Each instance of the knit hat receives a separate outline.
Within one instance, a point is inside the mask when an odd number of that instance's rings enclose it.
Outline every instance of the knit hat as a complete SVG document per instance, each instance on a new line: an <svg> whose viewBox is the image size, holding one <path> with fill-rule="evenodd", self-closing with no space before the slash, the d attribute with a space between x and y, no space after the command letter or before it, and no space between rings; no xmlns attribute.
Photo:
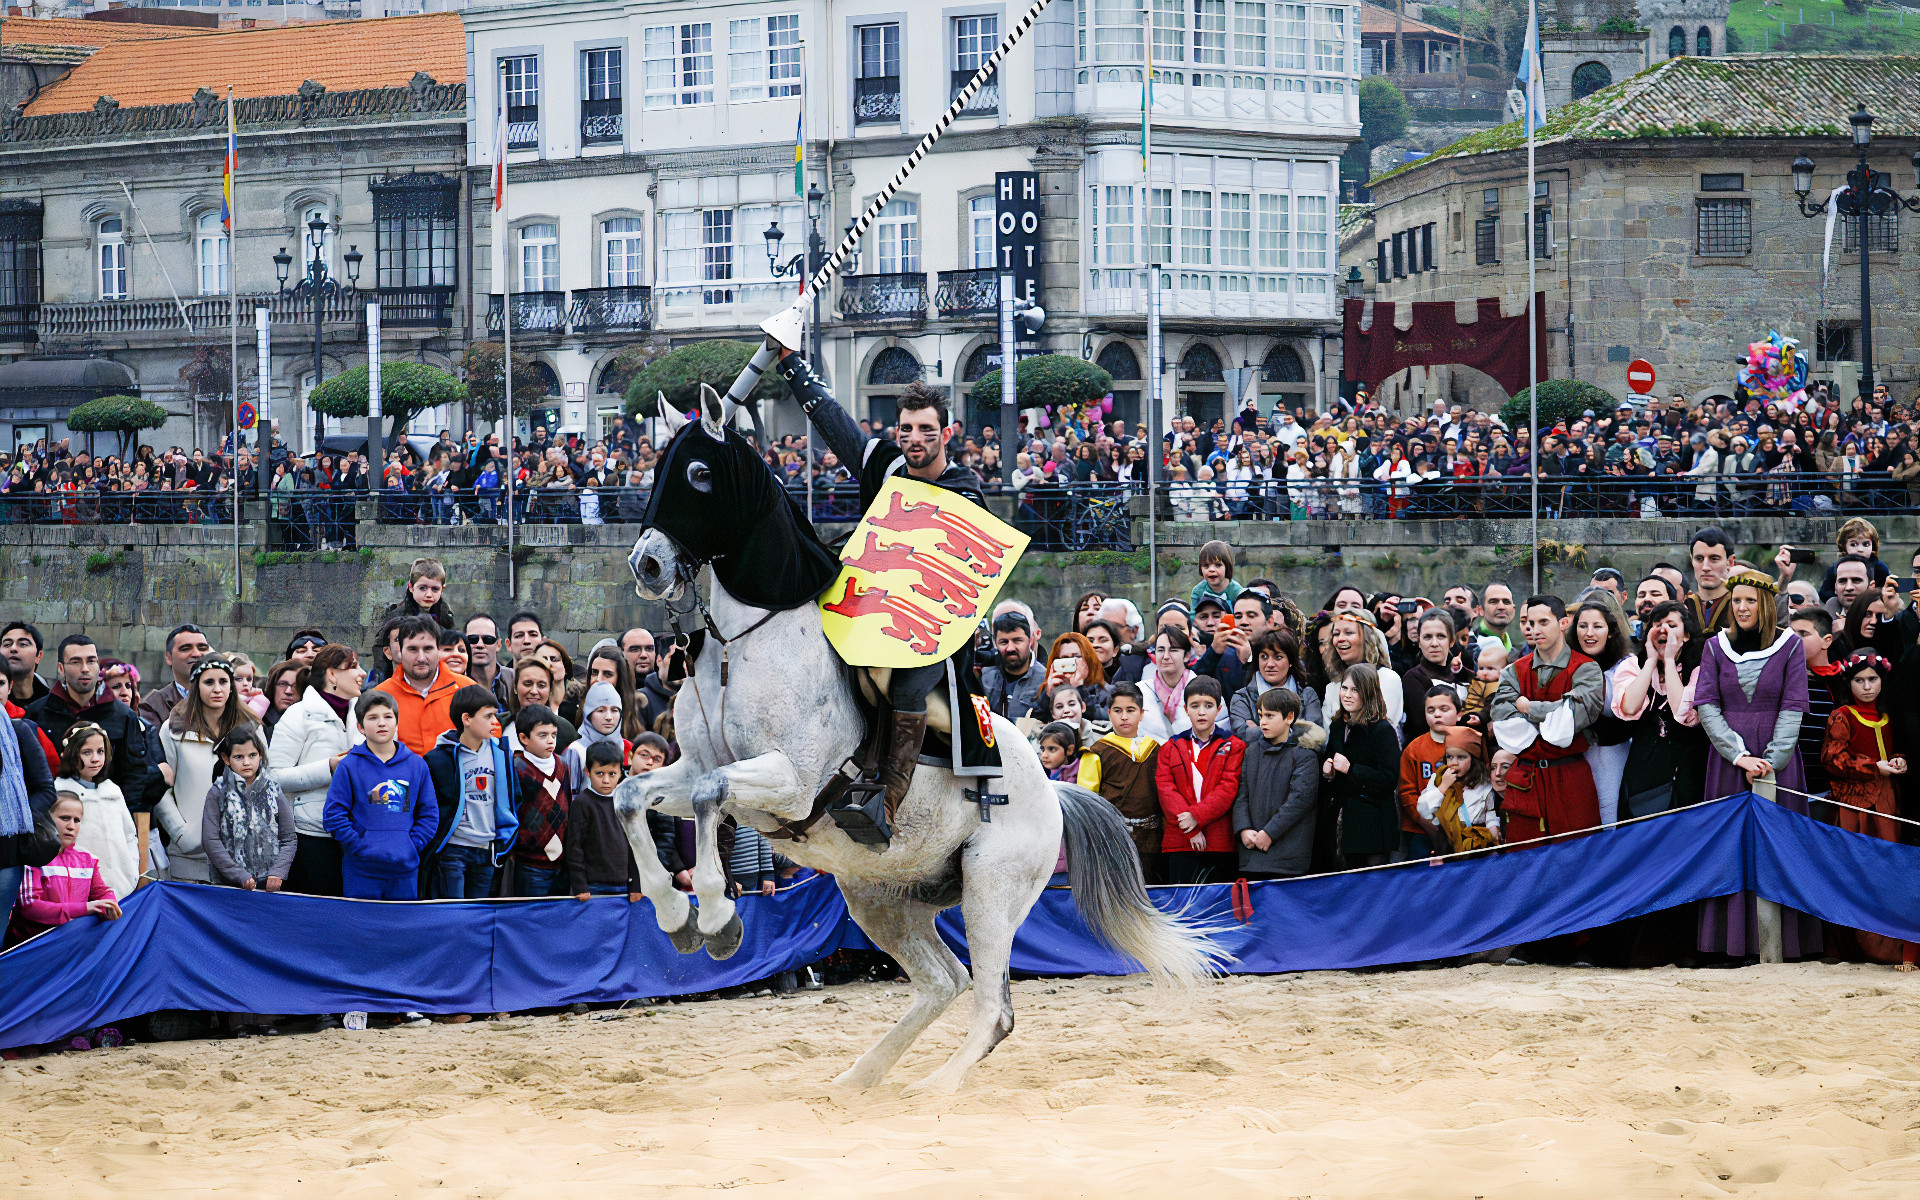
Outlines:
<svg viewBox="0 0 1920 1200"><path fill-rule="evenodd" d="M583 718L602 707L610 707L625 711L618 692L614 686L605 680L601 680L592 684L587 690L580 709Z"/></svg>

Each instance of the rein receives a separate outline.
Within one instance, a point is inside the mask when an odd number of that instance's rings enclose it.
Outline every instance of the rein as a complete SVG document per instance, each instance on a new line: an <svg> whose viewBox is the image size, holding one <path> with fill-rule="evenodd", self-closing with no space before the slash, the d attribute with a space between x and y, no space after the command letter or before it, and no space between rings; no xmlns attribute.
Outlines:
<svg viewBox="0 0 1920 1200"><path fill-rule="evenodd" d="M714 736L713 727L707 713L697 680L697 660L709 635L721 648L719 711L720 715L719 739L726 758L723 767L739 760L731 748L725 732L725 710L726 694L730 679L730 644L745 638L765 625L780 612L772 609L744 630L730 638L720 632L704 600L699 593L696 580L687 578L685 585L692 597L691 605L678 610L669 601L666 606L675 646L688 653L687 681L692 688L710 744ZM682 630L681 618L697 612L702 626L690 635Z"/></svg>

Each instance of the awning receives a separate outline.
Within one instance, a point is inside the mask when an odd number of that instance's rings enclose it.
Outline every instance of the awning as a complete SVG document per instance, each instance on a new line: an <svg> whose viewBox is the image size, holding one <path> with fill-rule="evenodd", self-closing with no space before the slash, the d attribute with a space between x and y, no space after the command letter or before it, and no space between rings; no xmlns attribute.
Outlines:
<svg viewBox="0 0 1920 1200"><path fill-rule="evenodd" d="M123 364L104 358L21 359L0 367L0 420L60 420L76 405L104 396L140 394L133 372Z"/></svg>

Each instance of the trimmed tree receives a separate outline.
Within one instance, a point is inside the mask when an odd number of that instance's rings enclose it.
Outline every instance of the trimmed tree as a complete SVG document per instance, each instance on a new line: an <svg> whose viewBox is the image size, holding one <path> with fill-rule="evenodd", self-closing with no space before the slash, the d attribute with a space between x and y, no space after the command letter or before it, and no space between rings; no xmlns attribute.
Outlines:
<svg viewBox="0 0 1920 1200"><path fill-rule="evenodd" d="M462 403L468 396L467 387L445 372L421 363L402 361L382 364L382 417L390 422L381 434L383 446L390 448L414 416L438 406ZM368 416L369 368L363 364L323 382L309 397L312 408L339 419Z"/></svg>
<svg viewBox="0 0 1920 1200"><path fill-rule="evenodd" d="M477 341L467 348L460 361L468 402L478 416L497 423L502 417L502 398L504 390L504 351L501 341ZM535 402L545 397L547 391L535 371L535 360L530 356L516 352L512 360L515 409L523 413Z"/></svg>
<svg viewBox="0 0 1920 1200"><path fill-rule="evenodd" d="M1021 408L1076 406L1103 399L1113 388L1113 378L1107 371L1078 357L1052 354L1034 356L1018 361L1015 373L1017 406ZM969 394L988 410L998 409L1001 393L1001 372L997 367L981 377Z"/></svg>
<svg viewBox="0 0 1920 1200"><path fill-rule="evenodd" d="M624 398L635 376L643 369L665 356L668 352L664 347L646 343L637 343L620 349L601 374L600 392L619 394Z"/></svg>
<svg viewBox="0 0 1920 1200"><path fill-rule="evenodd" d="M676 411L689 414L697 409L703 382L724 395L752 357L757 345L741 340L719 339L679 347L643 365L634 373L625 391L625 407L629 416L657 417L657 395L663 394ZM744 405L763 447L767 440L759 408L760 401L775 401L785 393L785 384L771 369L764 374Z"/></svg>
<svg viewBox="0 0 1920 1200"><path fill-rule="evenodd" d="M156 429L165 425L169 415L160 405L133 396L121 394L102 397L80 404L69 412L66 424L71 431L88 433L113 432L119 435L121 458L127 457L130 437L142 430Z"/></svg>
<svg viewBox="0 0 1920 1200"><path fill-rule="evenodd" d="M1581 381L1563 380L1550 380L1539 383L1538 412L1541 428L1548 429L1562 421L1571 421L1590 408L1596 415L1612 412L1616 407L1615 397L1598 387ZM1499 415L1510 429L1529 422L1529 389L1523 389L1505 403Z"/></svg>

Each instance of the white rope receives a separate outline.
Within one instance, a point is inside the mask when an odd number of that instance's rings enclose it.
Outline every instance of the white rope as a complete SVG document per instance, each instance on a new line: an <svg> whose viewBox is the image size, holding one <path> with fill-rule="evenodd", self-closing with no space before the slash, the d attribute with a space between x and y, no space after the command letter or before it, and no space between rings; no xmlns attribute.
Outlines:
<svg viewBox="0 0 1920 1200"><path fill-rule="evenodd" d="M881 211L951 124L967 106L988 78L1052 0L1036 0L1021 19L1013 25L992 54L978 69L941 117L910 153L842 239L828 259L809 281L801 296L802 301L831 281L846 257L850 254Z"/></svg>
<svg viewBox="0 0 1920 1200"><path fill-rule="evenodd" d="M1920 822L1891 814L1847 804L1833 799L1829 796L1812 794L1776 785L1776 790L1800 796L1811 802L1823 803L1911 826L1920 827Z"/></svg>

